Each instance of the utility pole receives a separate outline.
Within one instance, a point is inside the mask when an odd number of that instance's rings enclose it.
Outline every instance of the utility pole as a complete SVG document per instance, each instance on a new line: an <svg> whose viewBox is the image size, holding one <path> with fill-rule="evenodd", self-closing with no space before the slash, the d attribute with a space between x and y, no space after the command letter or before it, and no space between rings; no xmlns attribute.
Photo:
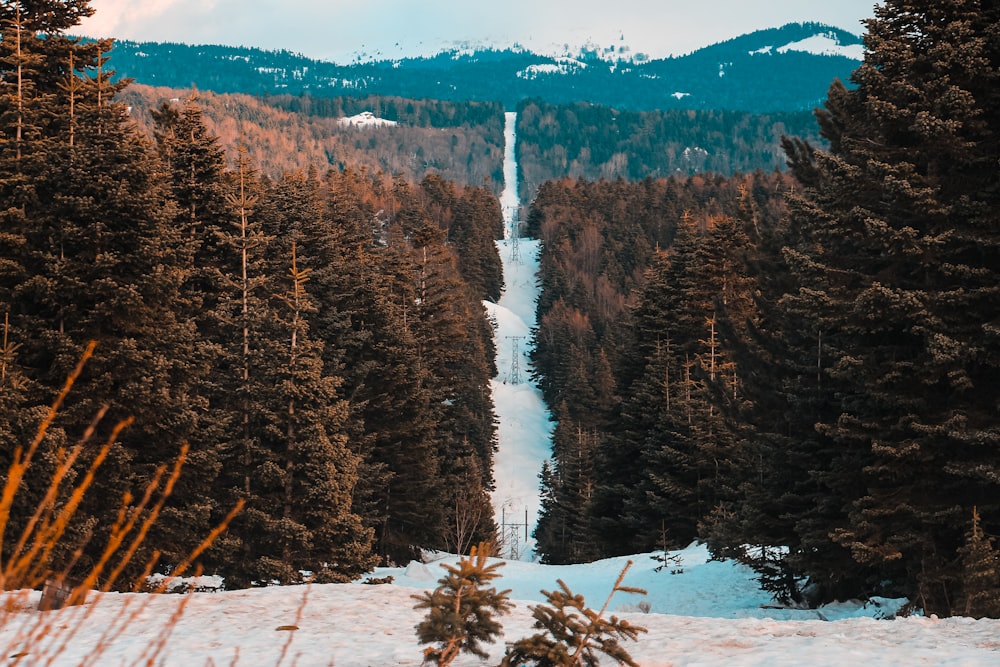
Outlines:
<svg viewBox="0 0 1000 667"><path fill-rule="evenodd" d="M511 214L510 249L510 259L512 264L521 265L519 246L520 224L518 218L519 218L517 209L512 209Z"/></svg>
<svg viewBox="0 0 1000 667"><path fill-rule="evenodd" d="M512 342L512 358L509 379L510 384L521 384L519 358L520 360L519 343L522 336L507 336Z"/></svg>

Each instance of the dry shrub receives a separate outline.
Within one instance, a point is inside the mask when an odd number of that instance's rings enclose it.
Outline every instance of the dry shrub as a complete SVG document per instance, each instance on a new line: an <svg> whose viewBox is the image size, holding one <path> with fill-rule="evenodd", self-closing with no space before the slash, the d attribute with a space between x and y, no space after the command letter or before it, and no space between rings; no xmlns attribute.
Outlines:
<svg viewBox="0 0 1000 667"><path fill-rule="evenodd" d="M89 615L98 607L101 596L122 583L118 581L143 544L174 487L188 453L184 445L172 465L160 465L139 498L125 493L108 538L91 568L80 578L71 582L67 574L82 555L81 545L65 565L55 569L53 555L118 435L132 420L119 422L81 474L73 475L104 411L99 413L76 446L58 449L55 456L56 465L43 496L20 535L7 536L13 502L48 431L77 378L92 355L96 344L91 342L38 427L31 444L16 447L0 497L0 549L7 538L17 541L0 568L0 628L17 628L0 643L0 651L15 663L22 659L33 664L50 664L72 643ZM147 595L128 596L113 622L107 624L80 665L98 665L102 654L146 608L152 598ZM159 584L155 592L165 592L177 577L201 573L192 563L220 535L241 508L241 503ZM165 619L162 630L133 664L155 664L183 612L188 596L181 595L171 616ZM59 613L42 611L32 601L41 587L66 587L58 606L82 605ZM141 591L160 554L155 549L136 579L124 587ZM91 602L83 605L89 594Z"/></svg>

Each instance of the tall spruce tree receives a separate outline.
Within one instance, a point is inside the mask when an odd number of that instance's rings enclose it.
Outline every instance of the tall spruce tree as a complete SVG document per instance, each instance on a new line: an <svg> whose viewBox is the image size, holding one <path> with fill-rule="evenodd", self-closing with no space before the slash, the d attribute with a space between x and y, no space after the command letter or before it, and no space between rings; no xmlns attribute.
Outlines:
<svg viewBox="0 0 1000 667"><path fill-rule="evenodd" d="M791 367L800 369L785 380L789 410L801 412L785 424L796 428L785 455L809 475L813 510L798 503L796 565L819 582L840 581L839 595L888 591L909 595L929 613L951 614L962 597L959 557L967 516L978 506L985 532L995 533L1000 514L997 455L1000 432L996 418L1000 342L996 324L1000 310L1000 221L997 210L1000 102L997 64L1000 59L1000 8L994 3L963 0L944 2L889 0L869 19L865 60L853 76L853 90L834 82L819 120L830 151L816 151L798 140L785 143L793 171L806 188L793 200L786 258L794 283L778 304ZM854 566L835 554L850 553Z"/></svg>
<svg viewBox="0 0 1000 667"><path fill-rule="evenodd" d="M84 2L60 3L4 3L5 28L3 50L14 49L12 78L4 73L4 84L17 83L17 94L4 96L5 152L3 172L11 176L3 207L12 222L5 239L13 241L1 289L16 340L23 342L20 359L36 393L27 403L47 404L89 340L99 341L97 350L60 417L67 432L82 434L102 405L108 405L106 425L134 416L134 425L120 438L95 497L80 514L98 516L100 526L111 525L107 513L125 488L143 486L157 465L175 457L180 445L196 435L203 406L195 386L204 368L192 363L198 344L196 332L186 318L184 285L190 273L194 245L172 222L175 208L159 162L115 96L124 84L112 84L106 58L111 41L84 42L66 37L63 32L90 12ZM191 549L208 527L207 485L199 482L171 498L172 508L183 519L164 527L159 542L168 561Z"/></svg>
<svg viewBox="0 0 1000 667"><path fill-rule="evenodd" d="M318 310L323 320L316 326L328 344L335 343L332 360L341 365L344 382L342 394L350 401L352 414L351 433L354 450L362 456L360 482L355 491L355 506L375 532L376 552L388 561L404 562L415 556L420 547L442 547L445 519L443 490L437 482L440 465L436 442L437 413L427 386L427 371L420 362L412 327L415 287L407 256L409 249L399 224L391 224L387 213L400 205L377 178L347 170L330 173L326 179L328 208L325 224L314 231L317 244L310 244L323 260L314 266ZM396 183L398 193L408 188L403 182Z"/></svg>
<svg viewBox="0 0 1000 667"><path fill-rule="evenodd" d="M541 504L538 521L534 534L536 546L543 562L550 564L562 564L584 562L599 556L593 532L588 524L590 504L598 478L595 457L599 434L593 429L587 429L571 418L569 406L564 401L554 412L556 423L552 441L553 459L545 463L540 474Z"/></svg>
<svg viewBox="0 0 1000 667"><path fill-rule="evenodd" d="M314 310L306 286L309 271L298 267L294 244L291 250L287 289L271 309L270 327L258 337L259 362L255 366L258 403L264 410L260 436L262 459L254 462L252 498L262 501L248 509L255 513L256 525L252 539L244 538L256 559L252 570L259 580L277 579L285 583L298 581L303 570L310 571L316 581L350 581L374 565L371 555L372 531L363 527L360 519L352 510L352 497L357 478L358 456L348 449L346 432L347 404L336 396L340 379L325 372L322 361L321 344L311 339L307 316Z"/></svg>

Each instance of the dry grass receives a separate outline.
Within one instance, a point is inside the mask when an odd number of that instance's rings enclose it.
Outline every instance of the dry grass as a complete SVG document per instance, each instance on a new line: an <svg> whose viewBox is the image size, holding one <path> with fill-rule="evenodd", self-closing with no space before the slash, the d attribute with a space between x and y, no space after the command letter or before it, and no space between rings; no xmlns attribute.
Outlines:
<svg viewBox="0 0 1000 667"><path fill-rule="evenodd" d="M85 448L89 444L105 410L100 411L76 445L56 451L56 465L43 496L20 535L7 536L14 500L48 431L81 372L96 347L91 343L38 427L32 442L15 450L0 497L0 549L8 538L16 542L0 568L0 588L5 592L0 603L0 627L17 629L0 647L12 665L22 661L37 665L51 665L69 646L103 594L117 587L141 590L160 555L155 549L134 582L119 581L138 553L159 516L178 479L187 456L187 445L182 448L173 464L160 466L139 498L125 493L106 542L91 568L70 586L63 605L80 605L70 614L42 611L32 602L41 586L68 583L68 574L82 556L82 547L77 548L67 565L55 569L52 559L84 497L121 431L129 426L131 419L117 423L87 466L80 466ZM97 665L106 650L148 606L150 595L129 597L112 623L107 624L80 665ZM201 573L192 565L202 552L223 532L242 506L238 506L161 582L155 592L164 592L177 577ZM160 632L133 665L155 664L183 612L188 596L181 595L171 616L165 619Z"/></svg>

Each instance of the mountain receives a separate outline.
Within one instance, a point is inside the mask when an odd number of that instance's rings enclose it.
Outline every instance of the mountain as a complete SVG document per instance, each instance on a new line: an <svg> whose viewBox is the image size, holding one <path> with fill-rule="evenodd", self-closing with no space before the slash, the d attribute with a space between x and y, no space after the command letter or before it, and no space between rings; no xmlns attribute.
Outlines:
<svg viewBox="0 0 1000 667"><path fill-rule="evenodd" d="M321 97L389 95L417 99L501 101L507 109L514 109L522 99L537 98L553 104L582 101L624 109L693 109L738 110L758 113L809 110L821 103L833 78L847 81L863 54L860 36L818 23L793 23L782 27L758 31L706 47L683 56L655 60L594 48L558 55L543 55L518 48L449 50L432 57L339 64L315 60L287 51L266 51L255 48L118 41L110 57L117 74L147 85L267 96L281 94Z"/></svg>

